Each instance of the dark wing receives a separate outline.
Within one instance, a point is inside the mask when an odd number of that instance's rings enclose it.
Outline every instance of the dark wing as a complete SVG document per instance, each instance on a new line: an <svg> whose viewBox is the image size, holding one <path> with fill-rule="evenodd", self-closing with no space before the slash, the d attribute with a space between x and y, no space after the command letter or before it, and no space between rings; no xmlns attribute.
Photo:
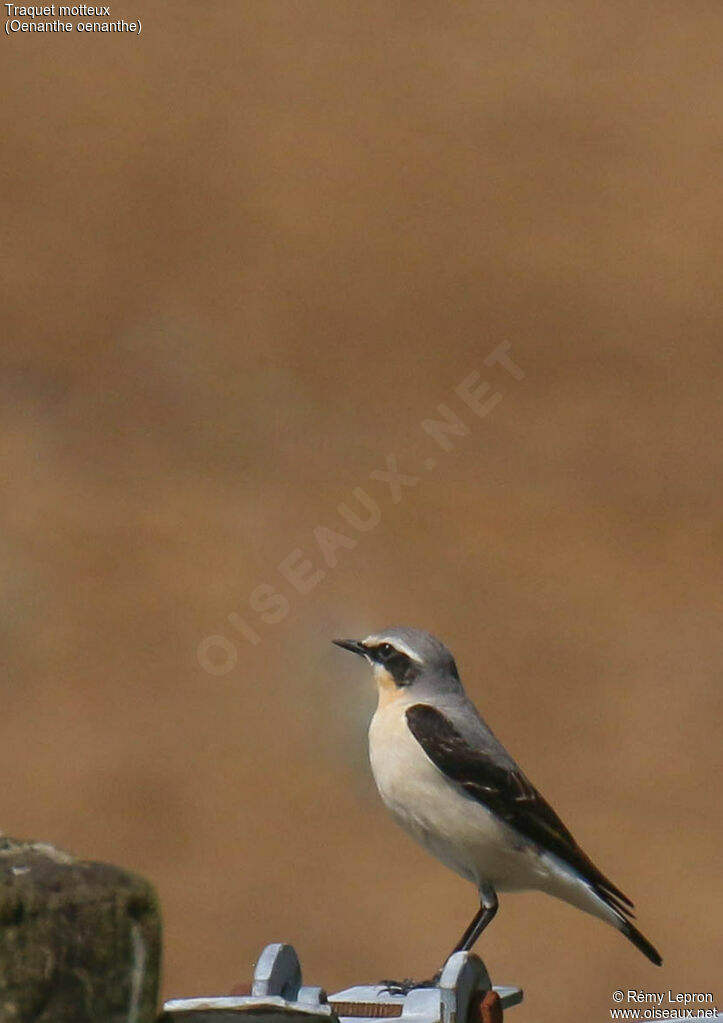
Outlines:
<svg viewBox="0 0 723 1023"><path fill-rule="evenodd" d="M467 793L530 841L554 854L580 874L601 898L618 913L632 916L632 902L601 873L579 846L555 812L519 769L495 762L491 755L475 748L466 741L447 717L435 707L417 703L406 710L406 717L410 730L432 763L450 779L462 787Z"/></svg>

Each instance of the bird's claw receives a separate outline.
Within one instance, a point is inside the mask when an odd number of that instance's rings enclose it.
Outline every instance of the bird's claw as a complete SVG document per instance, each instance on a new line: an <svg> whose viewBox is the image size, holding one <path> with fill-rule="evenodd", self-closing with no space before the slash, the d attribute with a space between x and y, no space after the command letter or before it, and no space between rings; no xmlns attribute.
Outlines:
<svg viewBox="0 0 723 1023"><path fill-rule="evenodd" d="M380 988L382 993L393 995L405 995L416 986L416 982L408 977L401 981L386 979L379 981L378 987Z"/></svg>
<svg viewBox="0 0 723 1023"><path fill-rule="evenodd" d="M421 988L426 989L437 987L441 974L441 970L435 974L433 978L419 981L409 978L400 981L392 980L383 980L378 983L383 992L393 995L401 995L406 996L410 991Z"/></svg>

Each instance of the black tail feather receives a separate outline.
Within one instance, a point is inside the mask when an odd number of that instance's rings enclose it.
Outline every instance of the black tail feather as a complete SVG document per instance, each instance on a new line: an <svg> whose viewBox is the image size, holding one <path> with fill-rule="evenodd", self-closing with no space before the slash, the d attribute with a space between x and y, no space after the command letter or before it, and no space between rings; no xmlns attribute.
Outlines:
<svg viewBox="0 0 723 1023"><path fill-rule="evenodd" d="M611 891L604 889L599 886L594 886L595 893L622 917L629 920L636 918L633 904L630 900L623 901Z"/></svg>
<svg viewBox="0 0 723 1023"><path fill-rule="evenodd" d="M620 924L620 930L652 963L658 966L662 966L662 958L656 949L632 923L626 919L621 919Z"/></svg>

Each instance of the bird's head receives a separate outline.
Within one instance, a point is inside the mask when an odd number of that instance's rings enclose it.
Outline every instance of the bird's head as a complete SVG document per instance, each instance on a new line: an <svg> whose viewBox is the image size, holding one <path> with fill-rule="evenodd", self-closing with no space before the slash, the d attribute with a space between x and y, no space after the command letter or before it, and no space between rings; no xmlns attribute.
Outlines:
<svg viewBox="0 0 723 1023"><path fill-rule="evenodd" d="M459 685L459 675L452 655L446 646L434 636L423 631L404 627L395 627L372 634L361 640L338 639L333 641L336 645L364 657L370 665L381 695L392 697L411 686L418 687L423 683L436 689Z"/></svg>

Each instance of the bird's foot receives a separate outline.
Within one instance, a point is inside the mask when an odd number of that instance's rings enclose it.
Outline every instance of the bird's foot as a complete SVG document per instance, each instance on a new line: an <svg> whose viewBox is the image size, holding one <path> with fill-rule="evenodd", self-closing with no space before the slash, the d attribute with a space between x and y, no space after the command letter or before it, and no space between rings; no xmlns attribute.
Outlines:
<svg viewBox="0 0 723 1023"><path fill-rule="evenodd" d="M406 978L402 981L386 979L379 981L378 985L383 993L394 995L407 995L413 988L417 986L415 981L410 978Z"/></svg>
<svg viewBox="0 0 723 1023"><path fill-rule="evenodd" d="M379 982L379 986L387 993L393 995L402 995L406 996L411 990L422 988L427 989L437 987L442 971L440 970L435 974L433 978L419 981L410 978L406 978L402 981L390 980L383 980Z"/></svg>

